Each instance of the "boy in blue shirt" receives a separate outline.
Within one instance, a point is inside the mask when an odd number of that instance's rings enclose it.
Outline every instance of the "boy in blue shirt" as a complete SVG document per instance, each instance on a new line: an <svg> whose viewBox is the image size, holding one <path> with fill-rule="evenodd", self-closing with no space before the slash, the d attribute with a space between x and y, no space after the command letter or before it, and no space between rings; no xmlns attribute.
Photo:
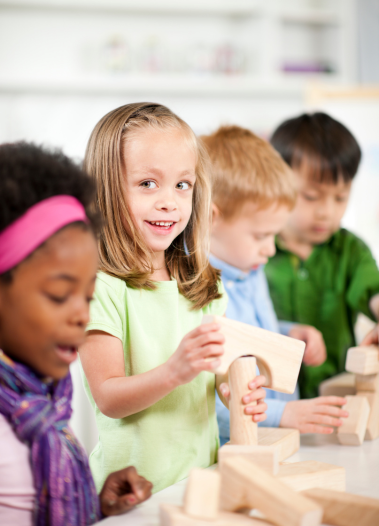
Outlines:
<svg viewBox="0 0 379 526"><path fill-rule="evenodd" d="M221 276L229 298L226 317L306 341L304 363L311 366L321 365L326 357L325 345L321 333L312 327L277 321L269 293L263 267L275 253L275 235L283 228L296 201L295 179L291 170L271 146L248 130L235 126L224 126L211 135L202 137L213 164L213 180L212 184L213 216L210 259L213 266L221 270ZM297 428L303 433L333 433L333 428L342 425L341 418L349 416L347 412L337 407L346 404L346 399L339 397L320 397L309 400L298 400L297 390L292 396L268 390L266 400L268 406L267 419L263 425L271 427L286 427ZM221 446L229 440L229 411L217 397L216 404Z"/></svg>

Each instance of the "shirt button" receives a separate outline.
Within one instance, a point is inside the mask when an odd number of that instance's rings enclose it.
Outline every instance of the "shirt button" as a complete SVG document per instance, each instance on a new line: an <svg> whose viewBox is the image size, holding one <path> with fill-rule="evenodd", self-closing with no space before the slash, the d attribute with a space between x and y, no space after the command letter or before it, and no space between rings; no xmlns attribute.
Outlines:
<svg viewBox="0 0 379 526"><path fill-rule="evenodd" d="M231 281L227 281L226 286L228 288L232 288L234 285L233 281L229 280Z"/></svg>
<svg viewBox="0 0 379 526"><path fill-rule="evenodd" d="M304 281L308 279L309 275L309 273L307 269L305 268L300 268L297 273L298 279Z"/></svg>

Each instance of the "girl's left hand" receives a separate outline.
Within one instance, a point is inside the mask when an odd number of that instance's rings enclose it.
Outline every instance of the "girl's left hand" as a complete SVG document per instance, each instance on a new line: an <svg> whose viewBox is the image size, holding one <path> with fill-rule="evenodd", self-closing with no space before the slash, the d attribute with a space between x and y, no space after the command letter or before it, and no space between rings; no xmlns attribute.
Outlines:
<svg viewBox="0 0 379 526"><path fill-rule="evenodd" d="M255 422L263 422L268 416L264 413L267 409L267 404L263 401L266 396L266 391L261 387L265 384L266 380L265 376L259 375L247 385L251 391L251 392L244 396L242 400L245 405L244 413L248 415L252 415L252 420ZM229 402L230 394L229 384L223 382L219 387L222 396ZM247 405L257 401L256 405Z"/></svg>
<svg viewBox="0 0 379 526"><path fill-rule="evenodd" d="M139 475L134 467L130 466L121 470L111 473L106 480L99 496L102 514L105 516L117 515L126 512L138 504L146 500L151 497L152 484L143 477Z"/></svg>

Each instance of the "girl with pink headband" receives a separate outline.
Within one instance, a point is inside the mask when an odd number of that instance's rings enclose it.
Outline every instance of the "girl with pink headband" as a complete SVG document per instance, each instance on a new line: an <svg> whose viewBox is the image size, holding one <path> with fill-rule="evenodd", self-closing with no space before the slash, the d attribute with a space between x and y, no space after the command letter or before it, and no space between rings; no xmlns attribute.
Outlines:
<svg viewBox="0 0 379 526"><path fill-rule="evenodd" d="M151 485L132 468L127 468L110 475L98 497L85 453L70 429L72 387L69 366L76 358L76 351L83 339L95 282L98 260L95 236L99 223L99 217L90 211L94 189L91 180L67 158L58 153L49 153L26 143L0 145L0 520L0 524L67 526L79 526L93 524L103 516L123 512L150 495Z"/></svg>

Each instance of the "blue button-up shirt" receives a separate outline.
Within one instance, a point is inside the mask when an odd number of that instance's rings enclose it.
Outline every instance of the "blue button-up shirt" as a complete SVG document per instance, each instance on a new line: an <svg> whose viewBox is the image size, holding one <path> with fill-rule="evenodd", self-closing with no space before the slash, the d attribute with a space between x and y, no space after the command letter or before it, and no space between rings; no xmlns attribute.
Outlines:
<svg viewBox="0 0 379 526"><path fill-rule="evenodd" d="M257 269L246 273L226 263L211 255L210 261L213 266L221 271L221 278L229 298L225 317L271 331L287 335L294 323L284 322L278 322L269 293L266 277L262 266ZM259 425L270 427L278 427L286 404L290 400L299 399L297 387L295 393L290 395L266 389L266 401L268 406L267 413L267 419ZM216 393L216 409L219 428L221 446L230 439L230 422L229 411L223 404Z"/></svg>

